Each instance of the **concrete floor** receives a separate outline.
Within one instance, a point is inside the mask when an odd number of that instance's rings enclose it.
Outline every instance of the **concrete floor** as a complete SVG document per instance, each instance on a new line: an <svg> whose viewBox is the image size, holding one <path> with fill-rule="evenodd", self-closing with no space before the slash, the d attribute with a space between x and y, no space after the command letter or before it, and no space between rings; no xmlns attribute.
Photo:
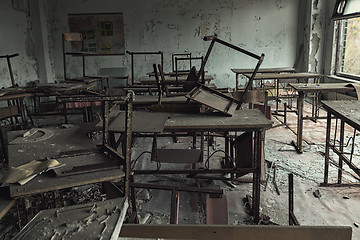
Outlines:
<svg viewBox="0 0 360 240"><path fill-rule="evenodd" d="M265 168L267 183L263 182L261 188L261 213L266 214L272 222L281 225L288 225L288 173L294 173L295 214L301 225L352 226L353 230L353 239L360 239L360 230L356 225L360 223L360 212L356 210L360 205L360 192L357 187L352 186L346 187L319 187L323 181L326 120L310 121L304 121L304 153L299 155L291 144L291 140L296 140L297 114L288 112L288 127L281 126L266 130L265 151L265 160L275 163L276 173L276 181L281 195L278 195L272 182L273 178L273 169ZM221 187L224 191L227 199L229 220L229 224L237 225L248 224L249 218L243 200L247 193L251 195L251 183L232 182L231 186L221 181L213 181L197 180L176 176L147 176L145 177L137 177L135 181L165 184L170 182L183 185L207 187L214 186ZM156 224L163 223L169 223L170 203L170 192L156 190L138 190L137 199L140 212L139 216L142 223ZM206 224L204 196L187 193L180 193L180 212L179 223L190 224ZM151 149L151 139L142 139L137 141L133 151L133 159L143 151ZM150 166L156 167L155 163L150 163L150 155L145 155L137 162L136 169L146 168ZM352 177L351 171L346 166L343 176L343 183L358 183L356 179ZM337 168L332 165L329 170L329 182L335 183L337 179ZM211 158L212 166L219 165L222 156L220 152ZM180 144L183 148L191 147L191 139L179 138ZM161 139L161 144L165 147L173 146L172 139ZM221 149L224 145L221 138L216 139L217 149ZM346 127L346 139L353 135L353 129ZM305 115L310 115L310 104L305 104ZM321 197L317 199L314 195L315 190L319 190ZM273 115L274 126L281 124ZM321 110L320 115L325 116L325 112ZM359 146L358 139L354 145ZM355 156L354 162L360 157ZM334 160L339 159L334 156Z"/></svg>
<svg viewBox="0 0 360 240"><path fill-rule="evenodd" d="M276 182L280 192L278 196L273 183L273 169L265 168L267 184L265 180L261 186L261 212L269 217L272 222L281 225L288 225L288 174L293 172L295 197L294 212L301 225L349 226L353 227L353 239L360 239L360 229L356 226L360 225L360 198L358 187L353 185L345 187L319 187L323 180L326 120L319 120L315 123L311 121L304 121L304 153L299 155L291 144L291 140L296 140L296 128L297 114L288 112L288 125L290 129L284 126L275 127L266 131L265 146L265 160L275 163L276 175ZM136 176L135 181L145 183L164 184L168 183L202 188L220 188L224 190L228 208L229 224L236 225L243 225L248 223L250 219L245 206L243 199L247 194L251 195L252 187L250 183L233 182L229 184L221 181L211 181L187 178L183 176L172 176ZM170 199L171 192L159 190L136 189L140 222L150 224L169 223L170 215ZM179 223L188 224L206 224L206 218L205 195L180 192L180 208ZM179 142L174 144L171 138L160 138L158 144L163 147L190 148L192 138L179 138ZM151 151L151 139L137 139L132 151L132 159L137 158L142 151ZM156 163L150 162L150 154L143 154L136 163L135 169L156 168ZM343 183L359 183L345 166L343 177ZM211 159L210 163L212 167L219 167L223 153L216 153ZM329 173L329 182L335 182L337 178L337 168L331 165ZM355 141L355 151L354 162L358 161L360 155L359 140ZM223 149L224 145L222 138L217 138L216 143L216 149ZM353 129L346 127L346 139L353 135ZM162 168L178 167L185 168L190 166L178 165L167 165L163 164ZM310 113L310 104L305 104L305 115ZM321 198L316 198L313 194L315 190L320 190ZM273 116L274 127L281 123ZM321 111L320 115L325 115L325 111ZM249 179L249 176L244 176L243 179ZM214 151L211 147L210 154ZM334 160L339 159L334 156Z"/></svg>

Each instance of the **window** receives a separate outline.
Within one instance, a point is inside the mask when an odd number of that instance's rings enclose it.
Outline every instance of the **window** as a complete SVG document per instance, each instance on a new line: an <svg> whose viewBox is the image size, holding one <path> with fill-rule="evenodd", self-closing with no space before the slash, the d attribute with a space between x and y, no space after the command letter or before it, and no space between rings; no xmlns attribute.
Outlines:
<svg viewBox="0 0 360 240"><path fill-rule="evenodd" d="M359 14L360 6L360 0L346 1L342 1L338 0L335 6L333 14L333 19L336 20L335 25L337 28L336 45L336 58L335 71L336 75L347 77L360 80L360 12Z"/></svg>

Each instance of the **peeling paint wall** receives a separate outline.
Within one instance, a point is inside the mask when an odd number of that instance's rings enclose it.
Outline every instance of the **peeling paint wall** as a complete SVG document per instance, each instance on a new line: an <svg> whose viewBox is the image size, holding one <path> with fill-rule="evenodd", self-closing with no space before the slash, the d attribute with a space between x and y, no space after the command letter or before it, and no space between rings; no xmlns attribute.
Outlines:
<svg viewBox="0 0 360 240"><path fill-rule="evenodd" d="M3 0L0 4L0 55L8 55L16 53L19 53L19 56L11 59L12 68L14 73L15 82L22 86L27 82L39 79L38 78L36 61L32 30L32 20L27 0ZM7 87L11 86L11 82L6 59L0 59L0 87Z"/></svg>
<svg viewBox="0 0 360 240"><path fill-rule="evenodd" d="M125 49L131 51L164 51L164 71L171 71L171 53L191 52L195 56L203 56L210 44L202 40L203 36L217 33L219 38L258 54L265 53L265 60L262 67L292 67L294 63L296 54L298 15L298 0L248 0L244 1L228 0L186 0L182 1L168 0L150 0L146 1L134 0L124 0L120 1L110 0L101 1L89 0L53 0L48 2L48 21L50 49L54 63L55 79L60 81L63 77L63 67L61 59L61 33L68 31L67 14L71 13L120 12L124 13ZM215 83L221 87L228 86L233 87L235 77L230 68L251 68L255 66L256 60L217 44L214 48L206 67L208 72L215 77ZM128 55L120 56L88 58L87 65L87 74L97 74L100 68L127 68L130 74L130 59ZM147 72L152 71L152 63L158 59L150 56L142 57L135 58L136 77L144 76ZM81 76L81 69L78 62L69 67L70 75L75 76Z"/></svg>

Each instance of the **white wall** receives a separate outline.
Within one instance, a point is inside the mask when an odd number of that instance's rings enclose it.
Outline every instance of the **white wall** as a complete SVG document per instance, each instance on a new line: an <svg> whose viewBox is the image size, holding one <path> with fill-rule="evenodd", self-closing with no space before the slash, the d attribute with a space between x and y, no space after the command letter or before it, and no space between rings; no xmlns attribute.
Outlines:
<svg viewBox="0 0 360 240"><path fill-rule="evenodd" d="M164 71L171 71L171 53L191 52L196 56L205 55L209 43L202 40L203 36L217 33L219 38L258 54L265 53L265 60L262 67L292 67L295 60L297 48L298 6L298 0L246 0L241 1L233 0L185 0L181 1L171 0L105 0L101 1L91 0L52 0L47 2L48 16L49 49L53 63L54 79L47 81L61 80L63 76L63 67L61 57L61 33L68 31L67 14L72 13L95 13L120 12L124 13L125 37L125 49L131 51L163 51L165 60ZM206 68L211 75L215 77L215 83L221 87L229 86L233 88L235 76L229 68L251 68L255 66L257 61L249 57L220 45L215 45ZM112 67L126 67L130 75L130 56L99 57L89 59L87 65L89 74L96 74L99 68ZM151 66L155 60L150 57L137 58L136 66L137 78L152 70ZM73 65L68 69L73 76L81 76L81 70L79 65Z"/></svg>
<svg viewBox="0 0 360 240"><path fill-rule="evenodd" d="M33 81L38 79L36 60L34 56L35 49L32 38L31 19L28 6L26 1L18 0L20 1L2 0L0 4L0 55L10 55L15 53L19 53L19 56L11 59L12 66L14 74L15 82L20 85L24 85L27 81ZM11 87L11 82L6 59L0 59L0 87Z"/></svg>

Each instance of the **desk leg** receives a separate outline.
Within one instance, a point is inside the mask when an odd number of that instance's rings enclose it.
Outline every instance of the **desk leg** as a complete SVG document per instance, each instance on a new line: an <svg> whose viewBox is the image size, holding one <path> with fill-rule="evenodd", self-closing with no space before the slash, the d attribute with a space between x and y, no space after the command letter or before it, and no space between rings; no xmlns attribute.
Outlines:
<svg viewBox="0 0 360 240"><path fill-rule="evenodd" d="M237 92L238 90L238 81L239 75L240 74L236 73L236 85L235 88Z"/></svg>
<svg viewBox="0 0 360 240"><path fill-rule="evenodd" d="M275 111L277 115L278 113L278 105L279 101L278 103L279 99L279 80L277 79L275 79L276 89L276 111Z"/></svg>
<svg viewBox="0 0 360 240"><path fill-rule="evenodd" d="M327 185L328 183L328 177L329 163L329 159L330 143L330 139L331 121L331 114L329 111L327 114L327 123L326 136L326 140L325 157L325 161L324 178L324 185Z"/></svg>
<svg viewBox="0 0 360 240"><path fill-rule="evenodd" d="M341 120L340 131L340 149L339 149L341 153L343 153L344 147L344 134L345 122ZM343 159L342 155L339 155L339 161L338 178L338 184L341 184L342 180L342 171L343 163Z"/></svg>
<svg viewBox="0 0 360 240"><path fill-rule="evenodd" d="M255 131L254 134L254 149L253 166L255 170L253 174L253 190L252 209L255 223L256 225L259 221L260 197L260 180L261 170L260 166L261 158L261 140L262 142L261 134L262 136L261 131Z"/></svg>
<svg viewBox="0 0 360 240"><path fill-rule="evenodd" d="M298 104L298 111L297 130L297 140L296 144L294 144L298 153L302 153L303 149L302 148L302 143L303 121L303 116L304 98L304 92L299 91Z"/></svg>
<svg viewBox="0 0 360 240"><path fill-rule="evenodd" d="M27 122L25 114L25 105L24 98L18 100L21 116L22 123L21 124L21 129L23 129L27 128Z"/></svg>

